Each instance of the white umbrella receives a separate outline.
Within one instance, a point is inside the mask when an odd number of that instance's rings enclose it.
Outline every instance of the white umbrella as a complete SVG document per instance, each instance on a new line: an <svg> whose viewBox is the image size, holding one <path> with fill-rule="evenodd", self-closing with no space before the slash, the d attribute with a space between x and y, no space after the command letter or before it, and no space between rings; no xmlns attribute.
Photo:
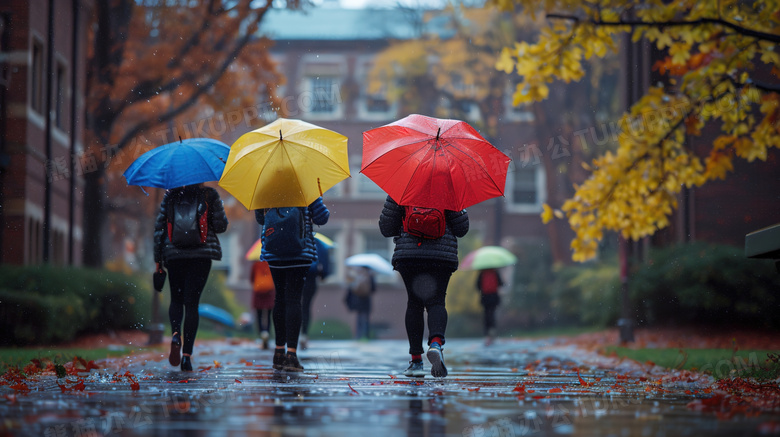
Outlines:
<svg viewBox="0 0 780 437"><path fill-rule="evenodd" d="M366 267L380 274L392 275L394 271L392 266L385 258L373 253L363 253L348 257L345 261L346 266L362 267Z"/></svg>

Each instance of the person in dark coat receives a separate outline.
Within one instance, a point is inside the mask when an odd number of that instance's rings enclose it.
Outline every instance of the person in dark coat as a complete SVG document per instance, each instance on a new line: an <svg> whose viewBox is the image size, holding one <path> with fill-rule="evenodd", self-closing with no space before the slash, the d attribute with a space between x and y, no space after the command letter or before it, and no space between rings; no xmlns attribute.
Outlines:
<svg viewBox="0 0 780 437"><path fill-rule="evenodd" d="M265 221L267 210L261 209L255 211L256 221L264 227L261 234L262 244L260 261L268 261L276 291L273 315L276 348L273 358L273 368L277 370L296 371L303 371L304 367L300 364L297 354L298 343L301 327L302 305L302 295L305 277L312 263L317 261L317 252L313 228L313 224L320 225L326 224L329 218L329 212L321 197L307 207L301 207L304 217L304 232L305 246L299 254L293 255L285 255L269 251L266 242L268 231Z"/></svg>
<svg viewBox="0 0 780 437"><path fill-rule="evenodd" d="M503 281L497 269L492 268L480 270L476 283L476 288L480 291L481 297L481 302L484 312L483 324L484 328L485 342L486 346L492 344L496 334L495 329L496 324L495 319L496 309L500 302L500 297L498 293L500 287L503 286Z"/></svg>
<svg viewBox="0 0 780 437"><path fill-rule="evenodd" d="M163 197L154 230L154 257L158 271L164 266L168 271L168 277L171 294L169 313L172 336L169 363L173 366L181 365L181 371L192 371L191 357L199 323L199 301L207 280L213 260L220 260L222 256L221 246L217 234L225 232L228 226L228 222L221 199L215 189L198 184L168 190ZM177 202L189 193L198 192L207 205L207 231L205 243L193 247L183 248L175 246L169 239L169 213Z"/></svg>
<svg viewBox="0 0 780 437"><path fill-rule="evenodd" d="M250 277L253 289L252 305L256 312L258 327L262 344L264 350L269 348L269 342L275 296L275 290L268 263L263 261L255 261L252 266Z"/></svg>
<svg viewBox="0 0 780 437"><path fill-rule="evenodd" d="M445 343L445 334L448 316L445 305L446 291L450 277L458 266L458 238L463 237L469 230L469 219L466 211L444 211L446 224L444 235L437 239L422 239L404 232L403 223L406 209L387 196L379 221L379 229L385 237L394 237L395 248L392 259L393 266L401 275L407 290L408 297L405 322L410 347L409 352L412 358L408 368L403 372L407 376L424 376L422 357L423 350L424 314L426 310L429 334L427 356L431 364L431 374L435 377L445 377L448 373L443 360L442 348Z"/></svg>
<svg viewBox="0 0 780 437"><path fill-rule="evenodd" d="M348 293L352 293L352 297L354 306L353 309L357 314L355 339L370 339L370 315L372 308L372 297L376 290L376 282L373 273L370 268L362 266L353 266L348 273L349 279Z"/></svg>
<svg viewBox="0 0 780 437"><path fill-rule="evenodd" d="M331 272L329 248L319 240L315 238L315 242L317 250L317 259L310 267L306 275L302 296L302 310L301 333L299 343L300 348L304 350L307 348L309 327L311 319L311 306L317 290L317 279L324 280Z"/></svg>

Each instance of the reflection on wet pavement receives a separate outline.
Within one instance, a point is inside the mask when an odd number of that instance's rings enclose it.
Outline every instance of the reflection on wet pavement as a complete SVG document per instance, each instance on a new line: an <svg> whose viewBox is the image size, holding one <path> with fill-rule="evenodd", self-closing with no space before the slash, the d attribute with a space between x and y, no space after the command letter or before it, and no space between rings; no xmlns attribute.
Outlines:
<svg viewBox="0 0 780 437"><path fill-rule="evenodd" d="M270 367L272 351L263 351L254 343L231 344L223 341L198 346L194 360L197 371L186 373L171 369L162 355L155 361L142 358L123 360L120 372L108 365L83 375L85 390L63 392L53 374L28 382L30 393L18 393L6 386L0 387L0 431L19 436L90 436L109 435L132 436L282 435L303 436L481 436L568 435L621 436L720 435L725 436L759 434L761 424L778 417L736 417L728 421L685 407L692 400L708 397L709 378L669 377L667 373L655 373L639 365L605 366L583 351L549 341L500 341L486 349L480 341L450 339L444 353L451 375L444 379L403 377L401 373L408 361L406 341L385 340L370 342L334 341L311 342L309 349L299 353L306 370L302 375L276 372ZM141 386L135 391L124 377L128 371Z"/></svg>

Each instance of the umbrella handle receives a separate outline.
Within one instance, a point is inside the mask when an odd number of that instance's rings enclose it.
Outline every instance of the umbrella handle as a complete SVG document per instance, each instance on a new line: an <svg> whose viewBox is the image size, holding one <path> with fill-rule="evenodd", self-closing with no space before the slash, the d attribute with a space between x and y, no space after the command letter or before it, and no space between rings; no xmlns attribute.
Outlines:
<svg viewBox="0 0 780 437"><path fill-rule="evenodd" d="M318 187L320 195L321 198L323 195L320 183L320 178L318 177L317 179Z"/></svg>

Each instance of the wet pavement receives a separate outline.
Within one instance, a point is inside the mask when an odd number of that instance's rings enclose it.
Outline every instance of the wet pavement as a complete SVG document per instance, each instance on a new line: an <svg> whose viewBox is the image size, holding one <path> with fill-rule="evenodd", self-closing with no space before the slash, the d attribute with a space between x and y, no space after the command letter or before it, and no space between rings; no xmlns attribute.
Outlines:
<svg viewBox="0 0 780 437"><path fill-rule="evenodd" d="M181 372L169 366L165 355L143 355L99 363L100 369L59 380L53 375L42 375L27 381L29 393L0 385L0 436L219 436L266 435L315 436L461 436L510 437L530 435L621 436L715 436L760 435L777 431L780 414L723 418L693 406L711 397L712 378L688 372L672 372L650 365L604 357L555 340L502 340L487 348L478 340L450 339L445 348L445 359L450 372L448 378L405 378L401 373L408 361L406 341L392 340L366 342L344 341L312 341L308 349L299 353L306 371L300 375L274 371L270 366L272 351L261 351L255 342L210 342L197 345L194 358L195 372ZM83 387L72 388L82 379Z"/></svg>

